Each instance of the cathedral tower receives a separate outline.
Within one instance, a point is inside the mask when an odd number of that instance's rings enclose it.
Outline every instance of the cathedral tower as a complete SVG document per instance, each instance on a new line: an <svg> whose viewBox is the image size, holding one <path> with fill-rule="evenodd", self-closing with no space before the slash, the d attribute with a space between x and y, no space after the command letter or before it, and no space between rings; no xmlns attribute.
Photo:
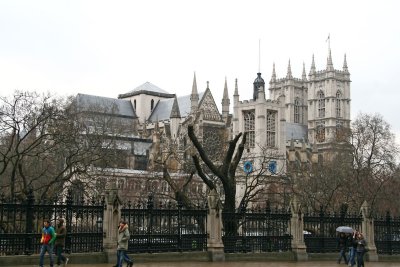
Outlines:
<svg viewBox="0 0 400 267"><path fill-rule="evenodd" d="M334 68L330 49L329 48L326 69L317 72L313 55L312 64L309 76L308 91L308 138L310 143L316 144L319 148L323 149L327 143L337 141L343 136L343 130L350 127L350 74L347 66L346 55L344 56L343 70L335 70Z"/></svg>

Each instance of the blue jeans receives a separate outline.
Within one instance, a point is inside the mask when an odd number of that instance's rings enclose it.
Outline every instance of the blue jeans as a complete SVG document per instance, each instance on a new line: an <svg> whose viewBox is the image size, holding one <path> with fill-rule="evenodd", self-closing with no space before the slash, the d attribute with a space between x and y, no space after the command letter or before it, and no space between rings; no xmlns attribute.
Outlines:
<svg viewBox="0 0 400 267"><path fill-rule="evenodd" d="M127 251L125 250L117 250L117 259L118 263L117 265L118 267L122 267L123 261L127 262L128 264L132 262L132 261L128 255L127 256Z"/></svg>
<svg viewBox="0 0 400 267"><path fill-rule="evenodd" d="M40 267L43 267L44 263L44 256L46 252L47 251L50 257L50 267L53 267L53 245L51 244L43 244L40 251L40 264L39 262Z"/></svg>
<svg viewBox="0 0 400 267"><path fill-rule="evenodd" d="M354 247L350 247L349 250L349 264L350 262L351 266L353 266L357 263L355 263L355 259L356 249Z"/></svg>
<svg viewBox="0 0 400 267"><path fill-rule="evenodd" d="M66 257L62 254L64 248L62 247L64 246L56 245L55 248L57 256L57 264L60 265L61 265L61 262L65 262L66 261Z"/></svg>

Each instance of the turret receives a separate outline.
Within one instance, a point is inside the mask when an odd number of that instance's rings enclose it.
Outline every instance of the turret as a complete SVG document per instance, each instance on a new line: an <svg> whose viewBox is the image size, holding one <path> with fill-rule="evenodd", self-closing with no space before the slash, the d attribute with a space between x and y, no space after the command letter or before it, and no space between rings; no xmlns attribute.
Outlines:
<svg viewBox="0 0 400 267"><path fill-rule="evenodd" d="M223 91L222 105L222 117L225 122L229 114L230 99L229 98L228 94L227 81L225 77L224 92Z"/></svg>
<svg viewBox="0 0 400 267"><path fill-rule="evenodd" d="M303 81L307 81L306 73L305 68L305 64L303 61L303 65L302 78Z"/></svg>
<svg viewBox="0 0 400 267"><path fill-rule="evenodd" d="M256 100L258 97L258 89L261 87L265 88L265 83L262 77L261 78L261 73L259 73L261 72L257 73L257 77L254 82L253 85L253 100Z"/></svg>
<svg viewBox="0 0 400 267"><path fill-rule="evenodd" d="M233 97L234 101L233 106L233 121L238 121L239 113L239 99L238 86L238 82L236 77L235 82L235 88ZM233 123L233 128L232 126L233 134L235 137L239 132L239 130L238 123Z"/></svg>
<svg viewBox="0 0 400 267"><path fill-rule="evenodd" d="M332 62L331 49L329 49L329 52L327 60L327 71L334 71L333 63Z"/></svg>
<svg viewBox="0 0 400 267"><path fill-rule="evenodd" d="M276 74L275 67L275 63L273 63L273 69L271 77L270 83L272 83L276 82Z"/></svg>
<svg viewBox="0 0 400 267"><path fill-rule="evenodd" d="M235 89L233 97L234 97L234 103L238 103L239 101L238 85L238 82L236 77L235 82Z"/></svg>
<svg viewBox="0 0 400 267"><path fill-rule="evenodd" d="M343 69L344 72L348 73L348 68L347 63L346 54L344 54L344 58Z"/></svg>
<svg viewBox="0 0 400 267"><path fill-rule="evenodd" d="M314 75L315 77L316 71L314 56L314 53L312 56L312 62L309 75L310 81Z"/></svg>
<svg viewBox="0 0 400 267"><path fill-rule="evenodd" d="M177 98L176 96L175 96L173 104L170 115L171 127L171 134L172 138L176 138L178 135L179 126L181 117L178 103Z"/></svg>
<svg viewBox="0 0 400 267"><path fill-rule="evenodd" d="M293 78L291 69L290 58L289 60L287 72L287 74L286 78L288 79L292 79Z"/></svg>
<svg viewBox="0 0 400 267"><path fill-rule="evenodd" d="M197 91L197 87L196 76L194 72L193 84L192 87L192 92L190 97L191 105L191 113L195 113L197 111L198 107L199 96Z"/></svg>

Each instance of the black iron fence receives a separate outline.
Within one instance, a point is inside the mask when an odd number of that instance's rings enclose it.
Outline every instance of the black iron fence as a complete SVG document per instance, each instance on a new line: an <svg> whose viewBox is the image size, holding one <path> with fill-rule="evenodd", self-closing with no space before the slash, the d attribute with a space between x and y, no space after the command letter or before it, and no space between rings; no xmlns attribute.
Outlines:
<svg viewBox="0 0 400 267"><path fill-rule="evenodd" d="M153 196L149 196L147 203L141 203L135 204L129 203L121 209L121 217L128 223L131 236L129 242L128 251L132 253L147 253L162 252L185 251L207 251L207 231L206 227L207 213L207 209L205 205L199 208L185 209L181 202L155 203Z"/></svg>
<svg viewBox="0 0 400 267"><path fill-rule="evenodd" d="M105 205L104 200L96 201L95 200L74 202L70 191L64 202L58 200L36 201L31 193L24 202L11 201L0 197L0 255L15 255L39 253L41 234L44 219L50 219L54 224L58 218L65 218L67 231L66 248L67 252L99 252L103 250L103 224ZM130 253L145 253L185 251L207 251L207 218L208 210L205 204L198 208L185 209L181 203L173 201L165 203L155 202L151 195L146 202L136 204L128 203L122 207L121 212L122 219L128 222L131 235L128 249ZM266 207L247 210L243 207L239 212L222 214L223 223L222 236L225 252L229 253L238 252L267 252L290 251L292 238L290 224L291 214L290 210L272 209L267 201ZM361 213L347 213L347 206L342 206L341 212L332 213L326 212L321 208L317 213L307 213L303 215L304 238L308 253L337 252L337 235L336 228L340 226L347 226L360 231L363 220ZM400 218L394 217L388 213L384 216L376 217L373 222L375 243L378 254L400 254Z"/></svg>
<svg viewBox="0 0 400 267"><path fill-rule="evenodd" d="M362 217L362 213L355 213L353 214L347 213L347 207L343 205L341 211L338 213L334 213L324 212L323 208L321 207L320 211L316 213L308 213L304 214L304 240L307 248L307 252L312 253L319 253L334 252L338 251L338 234L335 229L340 226L348 226L354 229L361 231Z"/></svg>
<svg viewBox="0 0 400 267"><path fill-rule="evenodd" d="M385 216L374 218L374 235L375 243L377 250L377 254L400 254L400 217L392 217L388 211Z"/></svg>
<svg viewBox="0 0 400 267"><path fill-rule="evenodd" d="M7 200L3 198L0 199L0 255L8 255L29 254L39 253L40 247L41 232L43 227L43 223L45 219L51 220L54 228L57 219L61 218L65 218L67 232L65 248L67 252L97 252L103 250L103 225L104 201L83 201L79 203L73 203L72 198L72 193L69 192L65 202L57 200L51 200L36 202L31 191L25 202L19 202Z"/></svg>
<svg viewBox="0 0 400 267"><path fill-rule="evenodd" d="M290 221L291 215L290 211L281 209L271 209L269 203L267 203L266 208L262 209L258 208L249 210L243 208L237 213L222 213L224 228L222 240L223 239L225 252L229 253L238 252L268 252L291 251L291 237Z"/></svg>

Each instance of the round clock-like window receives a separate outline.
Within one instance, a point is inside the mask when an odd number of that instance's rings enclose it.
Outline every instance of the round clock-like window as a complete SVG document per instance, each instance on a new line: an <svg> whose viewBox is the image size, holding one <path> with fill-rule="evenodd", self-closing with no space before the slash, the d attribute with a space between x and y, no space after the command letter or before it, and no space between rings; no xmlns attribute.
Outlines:
<svg viewBox="0 0 400 267"><path fill-rule="evenodd" d="M252 162L248 161L246 161L243 166L243 168L244 172L248 174L252 172L253 171L253 167Z"/></svg>

